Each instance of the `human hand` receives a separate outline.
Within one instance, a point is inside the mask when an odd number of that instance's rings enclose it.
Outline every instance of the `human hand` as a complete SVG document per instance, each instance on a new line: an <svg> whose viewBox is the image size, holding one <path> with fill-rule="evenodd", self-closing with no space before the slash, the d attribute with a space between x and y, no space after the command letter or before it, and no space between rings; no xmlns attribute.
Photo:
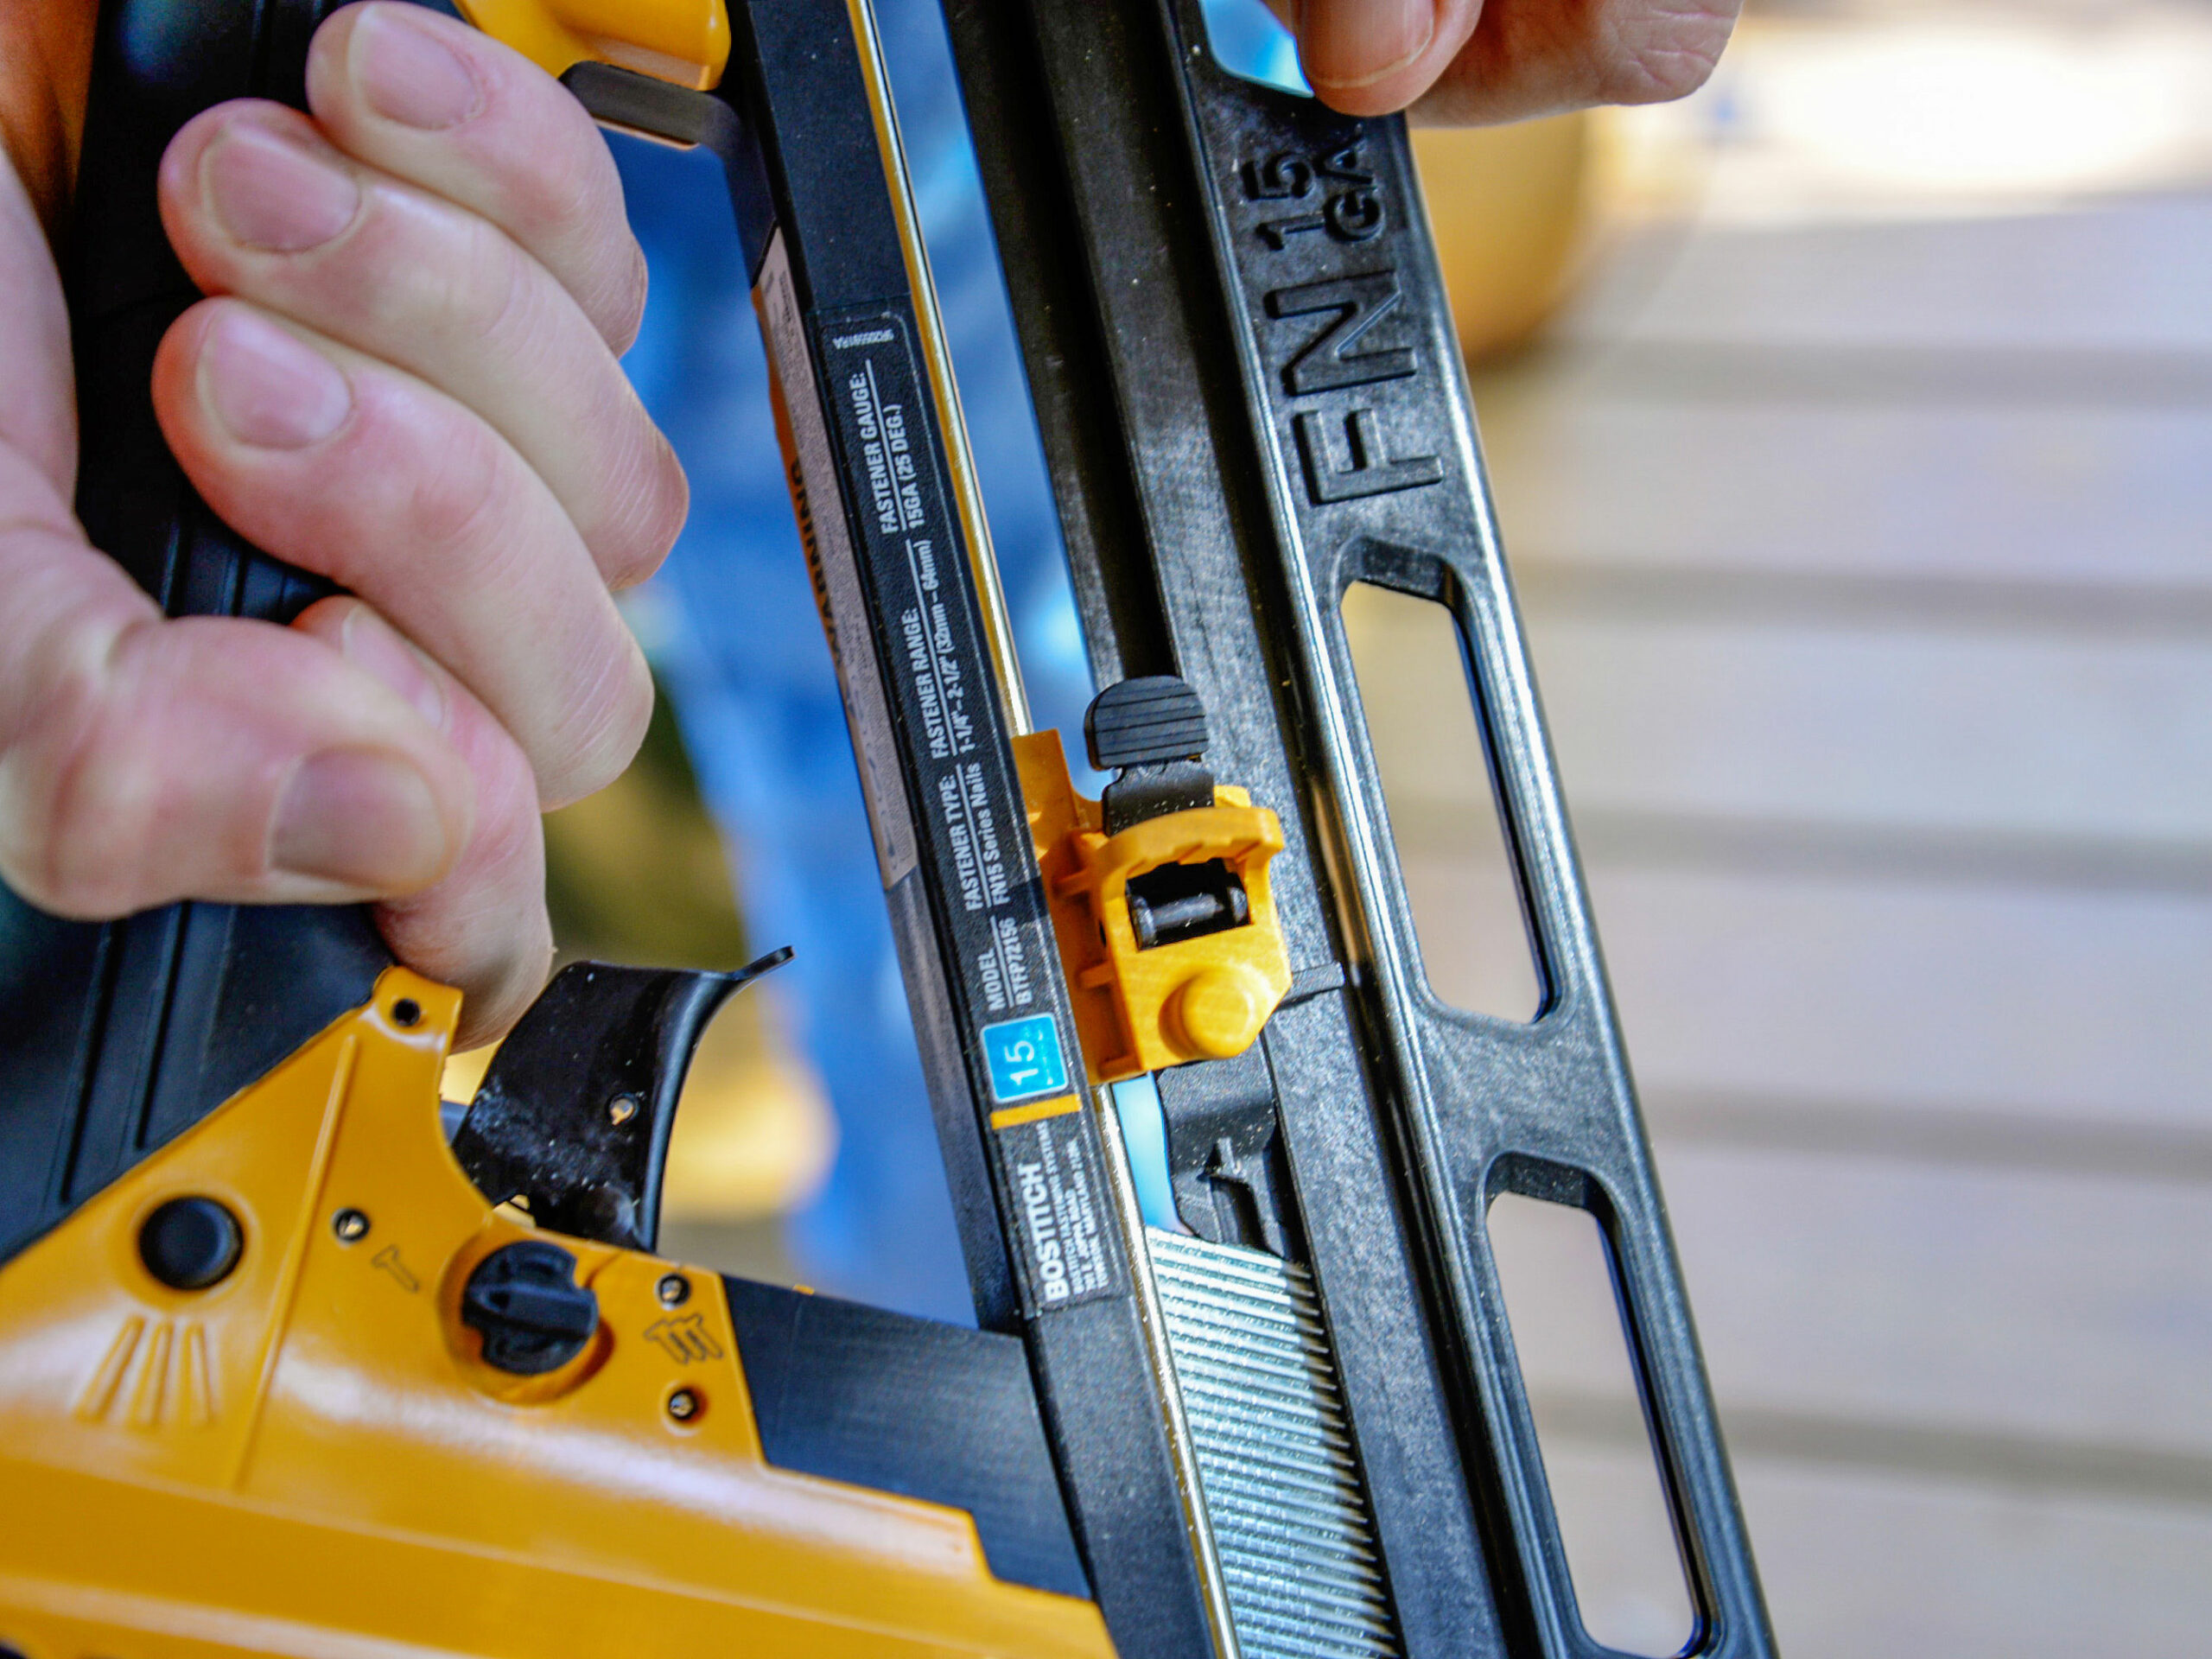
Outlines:
<svg viewBox="0 0 2212 1659"><path fill-rule="evenodd" d="M634 753L652 709L650 677L611 597L657 567L683 519L683 474L617 365L641 315L645 278L610 155L575 101L520 56L459 23L408 4L370 3L336 13L315 38L307 79L312 116L246 99L200 115L170 144L159 181L164 226L205 299L169 330L155 364L154 402L169 445L207 505L259 548L346 588L286 627L232 618L168 619L86 538L69 509L75 458L66 319L50 254L19 178L0 173L0 875L32 903L65 915L103 919L185 897L245 903L369 901L399 958L466 991L462 1043L496 1035L534 995L550 960L538 814L611 782Z"/></svg>
<svg viewBox="0 0 2212 1659"><path fill-rule="evenodd" d="M1322 100L1349 114L1374 115L1411 107L1417 119L1459 124L1491 124L1599 104L1645 104L1681 98L1704 83L1728 39L1741 0L1268 0L1299 41L1303 71Z"/></svg>

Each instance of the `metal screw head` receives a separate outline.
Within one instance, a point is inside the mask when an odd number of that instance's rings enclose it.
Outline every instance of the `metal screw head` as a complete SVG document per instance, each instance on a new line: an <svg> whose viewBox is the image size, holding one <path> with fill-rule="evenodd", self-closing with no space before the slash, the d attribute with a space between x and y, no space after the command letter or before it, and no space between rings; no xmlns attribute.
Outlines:
<svg viewBox="0 0 2212 1659"><path fill-rule="evenodd" d="M690 1281L680 1273L668 1273L657 1281L656 1293L658 1299L664 1306L671 1307L679 1306L688 1300L690 1292Z"/></svg>
<svg viewBox="0 0 2212 1659"><path fill-rule="evenodd" d="M333 1232L340 1242L349 1243L359 1240L368 1233L371 1224L370 1217L364 1211L353 1208L345 1208L336 1211L332 1219Z"/></svg>
<svg viewBox="0 0 2212 1659"><path fill-rule="evenodd" d="M687 1423L695 1420L703 1410L703 1402L696 1391L690 1388L676 1389L668 1398L665 1408L669 1416L678 1423Z"/></svg>
<svg viewBox="0 0 2212 1659"><path fill-rule="evenodd" d="M619 1094L609 1101L607 1109L609 1123L620 1128L635 1117L639 1109L639 1103L635 1096L628 1094Z"/></svg>

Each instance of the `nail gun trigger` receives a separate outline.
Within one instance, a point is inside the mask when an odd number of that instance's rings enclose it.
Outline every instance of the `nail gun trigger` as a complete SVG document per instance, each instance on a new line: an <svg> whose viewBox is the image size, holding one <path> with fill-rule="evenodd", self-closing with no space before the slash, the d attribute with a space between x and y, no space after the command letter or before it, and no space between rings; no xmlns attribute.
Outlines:
<svg viewBox="0 0 2212 1659"><path fill-rule="evenodd" d="M520 1199L540 1228L630 1249L652 1249L657 1236L663 1168L676 1107L696 1047L712 1016L732 994L791 956L786 946L733 973L634 968L593 962L573 963L556 976L500 1046L451 1139L454 1154L474 1182L494 1205Z"/></svg>

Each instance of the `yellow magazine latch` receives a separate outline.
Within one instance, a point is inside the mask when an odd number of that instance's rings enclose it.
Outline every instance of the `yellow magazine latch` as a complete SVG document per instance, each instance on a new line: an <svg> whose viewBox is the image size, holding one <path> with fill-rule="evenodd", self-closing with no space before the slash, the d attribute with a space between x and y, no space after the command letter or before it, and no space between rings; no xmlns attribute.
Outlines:
<svg viewBox="0 0 2212 1659"><path fill-rule="evenodd" d="M1075 792L1057 734L1046 731L1014 740L1031 829L1092 1082L1100 1084L1190 1060L1232 1058L1250 1047L1289 986L1292 976L1269 884L1268 862L1285 846L1280 819L1239 788L1216 785L1202 760L1207 741L1204 707L1180 679L1155 676L1122 683L1100 696L1085 719L1093 765L1119 772L1096 802Z"/></svg>

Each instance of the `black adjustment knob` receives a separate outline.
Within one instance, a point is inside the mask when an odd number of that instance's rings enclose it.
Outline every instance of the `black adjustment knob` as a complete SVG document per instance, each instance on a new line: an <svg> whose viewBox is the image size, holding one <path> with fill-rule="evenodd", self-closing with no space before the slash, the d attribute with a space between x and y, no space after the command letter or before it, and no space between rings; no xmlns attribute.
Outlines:
<svg viewBox="0 0 2212 1659"><path fill-rule="evenodd" d="M595 1294L575 1282L575 1259L569 1251L542 1241L522 1241L503 1247L477 1266L463 1291L461 1319L482 1336L482 1358L492 1366L514 1375L536 1376L554 1370L578 1357L598 1328L599 1316Z"/></svg>
<svg viewBox="0 0 2212 1659"><path fill-rule="evenodd" d="M138 1240L140 1257L149 1273L162 1284L175 1289L196 1291L211 1287L230 1275L243 1253L243 1232L238 1219L229 1209L213 1198L194 1196L172 1199L157 1207L141 1226Z"/></svg>

